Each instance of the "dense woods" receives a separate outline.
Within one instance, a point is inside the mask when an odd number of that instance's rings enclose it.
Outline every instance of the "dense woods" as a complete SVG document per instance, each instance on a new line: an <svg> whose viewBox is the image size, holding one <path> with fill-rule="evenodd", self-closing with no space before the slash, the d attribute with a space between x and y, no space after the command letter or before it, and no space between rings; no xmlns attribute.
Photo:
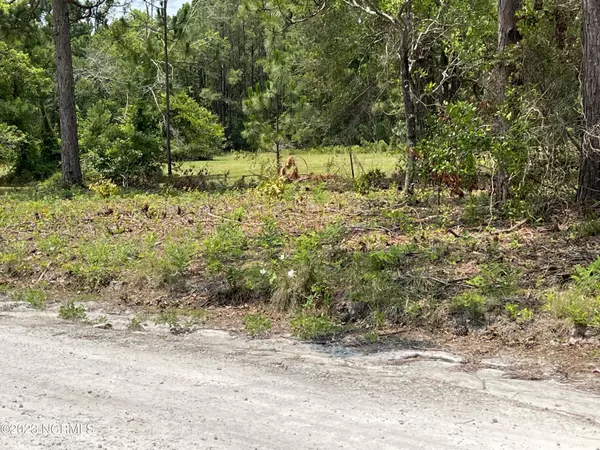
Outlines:
<svg viewBox="0 0 600 450"><path fill-rule="evenodd" d="M81 184L82 168L89 180L101 175L124 185L147 184L160 175L168 154L166 134L172 135L174 160L203 160L228 150L276 152L336 145L345 146L382 142L401 153L398 169L405 176L401 187L408 192L421 183L444 183L461 193L474 188L488 189L498 206L514 205L536 198L578 199L582 201L599 199L599 164L595 131L598 121L598 66L599 12L592 2L545 0L370 1L366 0L225 0L221 2L195 0L168 16L159 0L125 3L106 0L95 3L64 0L28 2L17 0L2 3L0 14L1 51L0 122L3 137L0 159L9 170L8 178L20 181L43 179L61 167L65 184ZM167 115L167 93L172 97Z"/></svg>

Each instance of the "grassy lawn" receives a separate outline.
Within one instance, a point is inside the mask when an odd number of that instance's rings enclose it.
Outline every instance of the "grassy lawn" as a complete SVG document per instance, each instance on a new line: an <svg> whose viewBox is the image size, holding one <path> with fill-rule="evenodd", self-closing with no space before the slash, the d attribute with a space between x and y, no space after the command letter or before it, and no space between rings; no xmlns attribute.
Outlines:
<svg viewBox="0 0 600 450"><path fill-rule="evenodd" d="M207 168L209 175L222 175L226 173L233 179L238 179L244 176L260 175L269 165L274 163L274 154L250 155L230 154L217 157L211 161L185 162L178 168L180 172L187 169L197 170ZM349 177L351 173L349 156L344 154L326 154L292 153L291 155L295 158L301 173L315 173L320 174L331 173ZM369 153L354 155L355 169L355 175L377 168L389 174L393 171L398 160L398 155ZM290 154L286 153L283 157L284 161Z"/></svg>

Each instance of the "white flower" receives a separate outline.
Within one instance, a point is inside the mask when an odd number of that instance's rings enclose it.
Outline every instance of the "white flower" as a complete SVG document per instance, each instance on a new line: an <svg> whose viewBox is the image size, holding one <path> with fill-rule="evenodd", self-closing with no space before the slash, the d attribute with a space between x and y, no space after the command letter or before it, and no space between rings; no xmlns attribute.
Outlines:
<svg viewBox="0 0 600 450"><path fill-rule="evenodd" d="M295 270L292 269L287 272L287 276L290 278L294 278L296 274Z"/></svg>
<svg viewBox="0 0 600 450"><path fill-rule="evenodd" d="M281 254L279 257L280 260L284 260L286 258L285 254Z"/></svg>
<svg viewBox="0 0 600 450"><path fill-rule="evenodd" d="M266 269L262 268L264 269L260 269L260 273L261 275L265 275L267 273Z"/></svg>

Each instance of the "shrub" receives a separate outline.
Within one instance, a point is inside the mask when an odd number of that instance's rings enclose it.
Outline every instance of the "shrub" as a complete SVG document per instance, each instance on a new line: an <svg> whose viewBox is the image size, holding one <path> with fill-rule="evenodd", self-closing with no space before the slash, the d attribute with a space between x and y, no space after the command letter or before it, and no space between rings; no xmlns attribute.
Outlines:
<svg viewBox="0 0 600 450"><path fill-rule="evenodd" d="M222 152L224 140L224 128L218 121L217 117L205 108L201 106L183 91L173 97L172 108L172 125L176 131L174 144L173 155L177 160L203 160L210 159Z"/></svg>
<svg viewBox="0 0 600 450"><path fill-rule="evenodd" d="M113 182L111 180L107 180L103 178L101 178L96 182L88 185L88 189L93 192L104 198L107 198L118 194L119 190L118 186Z"/></svg>
<svg viewBox="0 0 600 450"><path fill-rule="evenodd" d="M356 179L355 184L355 190L363 195L372 189L381 189L387 187L389 183L388 182L385 172L380 169L373 169L361 175Z"/></svg>
<svg viewBox="0 0 600 450"><path fill-rule="evenodd" d="M90 109L86 118L81 121L81 145L83 154L82 159L87 170L91 172L91 176L101 177L123 186L148 184L156 180L162 173L161 164L163 160L157 126L151 127L141 125L146 119L140 107L134 116L127 110L122 110L119 116L115 116L104 102L99 102Z"/></svg>
<svg viewBox="0 0 600 450"><path fill-rule="evenodd" d="M521 324L529 322L533 319L533 311L528 308L520 308L518 304L514 303L509 303L505 305L505 309L511 319L515 321L516 323Z"/></svg>

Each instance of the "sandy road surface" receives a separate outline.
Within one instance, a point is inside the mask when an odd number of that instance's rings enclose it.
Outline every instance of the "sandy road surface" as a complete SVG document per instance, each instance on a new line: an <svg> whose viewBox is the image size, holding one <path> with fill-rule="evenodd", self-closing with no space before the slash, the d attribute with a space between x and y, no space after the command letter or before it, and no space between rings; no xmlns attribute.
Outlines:
<svg viewBox="0 0 600 450"><path fill-rule="evenodd" d="M474 374L460 371L450 355L442 355L444 360L427 359L403 364L389 364L409 354L404 350L367 356L340 351L338 356L313 346L285 339L251 340L220 331L202 330L180 337L159 331L129 332L116 320L114 330L102 330L58 320L54 313L12 312L0 312L0 449L60 448L65 449L202 449L206 448L261 449L349 448L354 449L494 449L580 449L600 449L600 399L595 395L575 391L551 382L509 380L498 370L482 370Z"/></svg>

